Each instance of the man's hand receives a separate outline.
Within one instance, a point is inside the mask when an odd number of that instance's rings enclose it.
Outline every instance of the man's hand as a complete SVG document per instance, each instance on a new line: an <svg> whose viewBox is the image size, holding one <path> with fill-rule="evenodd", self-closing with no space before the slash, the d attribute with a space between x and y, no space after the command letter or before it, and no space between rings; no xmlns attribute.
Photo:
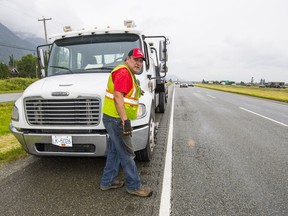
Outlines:
<svg viewBox="0 0 288 216"><path fill-rule="evenodd" d="M126 136L130 136L128 135L132 136L132 130L133 130L131 126L131 121L129 120L125 120L123 123L123 134Z"/></svg>

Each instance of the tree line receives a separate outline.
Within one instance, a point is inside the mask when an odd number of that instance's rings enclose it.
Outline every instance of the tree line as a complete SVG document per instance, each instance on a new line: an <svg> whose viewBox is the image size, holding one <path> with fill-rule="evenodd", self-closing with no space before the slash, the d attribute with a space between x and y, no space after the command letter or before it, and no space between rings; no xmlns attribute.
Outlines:
<svg viewBox="0 0 288 216"><path fill-rule="evenodd" d="M14 77L29 78L37 78L38 76L37 62L37 58L31 54L29 54L22 57L22 58L18 60L14 59L13 55L9 57L9 61L8 65L2 62L0 62L0 79L6 79Z"/></svg>

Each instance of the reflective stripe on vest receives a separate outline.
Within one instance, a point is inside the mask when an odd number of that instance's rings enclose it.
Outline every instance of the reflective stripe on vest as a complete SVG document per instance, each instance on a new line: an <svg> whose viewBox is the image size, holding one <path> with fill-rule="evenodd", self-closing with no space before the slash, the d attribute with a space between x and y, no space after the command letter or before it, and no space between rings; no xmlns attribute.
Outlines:
<svg viewBox="0 0 288 216"><path fill-rule="evenodd" d="M137 106L139 103L140 102L136 99L127 97L124 97L124 103L131 105ZM107 88L106 93L105 97L106 97L113 100L114 98L114 94L110 92L109 91Z"/></svg>

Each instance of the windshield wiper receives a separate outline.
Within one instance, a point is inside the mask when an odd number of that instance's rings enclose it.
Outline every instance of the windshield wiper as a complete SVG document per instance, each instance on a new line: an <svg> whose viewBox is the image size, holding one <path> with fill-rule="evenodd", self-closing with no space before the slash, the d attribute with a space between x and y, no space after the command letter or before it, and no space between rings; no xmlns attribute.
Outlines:
<svg viewBox="0 0 288 216"><path fill-rule="evenodd" d="M73 73L73 71L66 67L60 66L55 66L53 65L49 67L53 68L57 68L66 70L66 73L68 70L69 73ZM54 74L54 75L59 74L60 74L61 71L59 71Z"/></svg>

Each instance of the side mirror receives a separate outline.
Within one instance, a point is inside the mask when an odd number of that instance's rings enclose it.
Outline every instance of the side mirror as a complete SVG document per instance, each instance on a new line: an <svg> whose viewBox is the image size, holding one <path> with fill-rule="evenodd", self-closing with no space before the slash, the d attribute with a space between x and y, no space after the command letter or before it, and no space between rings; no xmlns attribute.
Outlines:
<svg viewBox="0 0 288 216"><path fill-rule="evenodd" d="M45 56L44 58L45 55L43 49L41 49L39 50L40 64L41 68L44 68L46 66L45 63ZM42 72L42 69L41 70Z"/></svg>
<svg viewBox="0 0 288 216"><path fill-rule="evenodd" d="M168 60L167 48L166 47L165 41L160 41L159 44L159 55L160 61L165 62Z"/></svg>
<svg viewBox="0 0 288 216"><path fill-rule="evenodd" d="M167 73L168 72L168 68L166 64L162 63L161 62L159 66L160 68L160 72L163 73Z"/></svg>
<svg viewBox="0 0 288 216"><path fill-rule="evenodd" d="M44 76L45 78L45 70L47 67L49 55L50 50L51 46L51 44L46 44L48 45L41 45L37 47L38 66L38 70L43 78Z"/></svg>

